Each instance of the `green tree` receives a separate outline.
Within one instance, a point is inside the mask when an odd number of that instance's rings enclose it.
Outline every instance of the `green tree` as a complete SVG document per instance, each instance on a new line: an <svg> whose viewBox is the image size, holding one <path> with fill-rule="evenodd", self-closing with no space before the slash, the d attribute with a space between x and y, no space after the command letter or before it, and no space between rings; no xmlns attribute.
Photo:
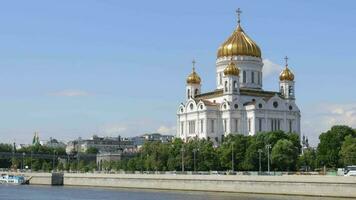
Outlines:
<svg viewBox="0 0 356 200"><path fill-rule="evenodd" d="M232 168L232 162L234 162L234 170L242 170L244 166L245 154L248 147L248 136L244 136L239 134L240 135L231 135L227 136L222 144L219 148L218 150L218 154L220 159L220 163L223 170L231 170Z"/></svg>
<svg viewBox="0 0 356 200"><path fill-rule="evenodd" d="M265 148L265 144L258 140L256 136L251 136L248 143L249 143L245 153L245 158L242 166L243 170L251 170L258 171L259 169L259 149L263 150L261 156L261 164L264 163L265 163L266 159L265 152L266 154ZM261 166L264 168L264 165Z"/></svg>
<svg viewBox="0 0 356 200"><path fill-rule="evenodd" d="M88 154L97 154L99 152L97 148L93 147L88 147L90 148L87 148L85 153Z"/></svg>
<svg viewBox="0 0 356 200"><path fill-rule="evenodd" d="M314 149L310 148L306 149L305 149L303 154L299 156L298 161L298 167L299 169L303 169L307 171L311 171L315 169L316 167L316 151Z"/></svg>
<svg viewBox="0 0 356 200"><path fill-rule="evenodd" d="M296 163L298 156L298 151L294 145L290 140L284 139L280 139L274 146L272 150L271 157L273 164L274 168L278 170L287 170L287 171L291 170L295 170Z"/></svg>
<svg viewBox="0 0 356 200"><path fill-rule="evenodd" d="M51 170L51 166L48 162L44 161L43 163L42 161L42 169L43 171L47 171L47 172Z"/></svg>
<svg viewBox="0 0 356 200"><path fill-rule="evenodd" d="M351 165L355 165L356 163L356 138L354 138L350 135L349 135L345 137L345 141L343 143L340 151L340 155L341 163L343 163L344 166Z"/></svg>
<svg viewBox="0 0 356 200"><path fill-rule="evenodd" d="M64 166L62 162L59 162L57 166L57 170L62 171L64 170Z"/></svg>
<svg viewBox="0 0 356 200"><path fill-rule="evenodd" d="M351 135L352 137L356 137L356 134L353 129L347 126L333 126L330 130L324 133L323 133L319 136L320 142L317 148L317 158L318 162L321 166L324 165L328 167L336 168L337 167L342 166L342 163L338 161L340 161L340 152L342 144L344 141L346 136Z"/></svg>

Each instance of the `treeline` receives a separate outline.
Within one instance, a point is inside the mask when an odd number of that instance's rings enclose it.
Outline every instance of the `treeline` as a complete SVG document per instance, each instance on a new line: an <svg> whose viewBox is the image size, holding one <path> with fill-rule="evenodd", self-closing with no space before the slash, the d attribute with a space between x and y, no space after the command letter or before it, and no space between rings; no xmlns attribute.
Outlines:
<svg viewBox="0 0 356 200"><path fill-rule="evenodd" d="M216 148L211 141L203 140L191 140L186 143L179 139L175 139L172 143L150 142L145 143L137 156L133 158L109 163L104 163L102 167L105 170L114 170L143 171L182 171L183 168L187 171L231 170L246 171L259 171L259 156L261 153L261 167L263 171L267 170L267 160L269 155L271 162L270 170L278 170L293 171L297 169L298 158L301 151L301 147L298 135L294 134L287 134L278 130L277 132L269 132L257 134L256 136L230 135L224 139L224 142Z"/></svg>
<svg viewBox="0 0 356 200"><path fill-rule="evenodd" d="M82 171L107 170L144 171L183 171L206 171L226 170L245 171L258 171L261 163L261 171L267 171L269 158L271 171L293 171L302 170L313 171L324 167L334 169L356 164L356 131L350 127L344 126L334 126L328 131L319 136L320 142L316 148L309 148L305 149L302 155L302 149L298 135L290 133L285 133L280 131L260 133L254 136L245 136L237 134L232 134L225 138L222 144L217 147L210 141L206 140L191 140L185 143L179 139L175 139L172 143L150 142L146 142L135 156L112 162L103 162L100 167L96 165L95 159L89 156L97 154L97 149L91 148L86 152L81 154L78 159L76 154L67 156L64 148L51 148L39 145L36 145L16 150L16 153L23 153L27 156L12 158L0 158L0 168L7 168L20 169L27 165L36 171L40 170L47 171L51 170ZM13 152L12 145L4 144L0 144L0 152ZM53 155L55 159L47 158L30 157L30 154L34 154ZM67 162L62 158L68 156ZM86 154L90 159L84 159Z"/></svg>
<svg viewBox="0 0 356 200"><path fill-rule="evenodd" d="M144 144L140 152L136 157L114 162L108 162L104 163L101 169L106 170L148 171L181 171L183 166L186 171L232 170L243 171L259 171L261 155L261 171L267 171L268 165L268 156L270 159L270 171L295 171L299 170L308 171L320 170L324 167L335 170L339 167L343 167L356 164L356 131L348 126L334 126L328 131L319 135L320 142L317 148L306 148L302 155L302 149L298 135L279 131L260 133L254 136L246 136L235 134L227 136L224 142L218 147L214 147L212 141L202 140L194 140L184 143L179 139L175 139L172 143L148 142Z"/></svg>
<svg viewBox="0 0 356 200"><path fill-rule="evenodd" d="M38 170L46 171L53 170L53 166L55 168L63 166L63 162L61 165L58 161L58 156L66 156L65 148L52 148L44 146L38 144L26 147L20 149L16 149L13 145L7 144L0 144L0 152L10 152L15 154L12 158L0 158L0 168L24 169L27 167L35 171L40 171Z"/></svg>

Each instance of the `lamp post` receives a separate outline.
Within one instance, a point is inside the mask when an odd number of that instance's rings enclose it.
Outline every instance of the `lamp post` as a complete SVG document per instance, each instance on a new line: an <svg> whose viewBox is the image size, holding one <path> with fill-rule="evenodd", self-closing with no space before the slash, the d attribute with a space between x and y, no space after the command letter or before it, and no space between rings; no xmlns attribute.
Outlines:
<svg viewBox="0 0 356 200"><path fill-rule="evenodd" d="M25 152L23 152L22 155L22 167L21 167L23 171L24 169L24 162Z"/></svg>
<svg viewBox="0 0 356 200"><path fill-rule="evenodd" d="M269 152L271 148L271 144L267 144L266 146L268 159L268 174L270 174L270 157Z"/></svg>
<svg viewBox="0 0 356 200"><path fill-rule="evenodd" d="M234 157L234 142L232 142L231 145L231 150L232 154L231 159L232 164L231 165L232 171L234 174L234 163L235 165L234 160L235 160Z"/></svg>
<svg viewBox="0 0 356 200"><path fill-rule="evenodd" d="M141 163L140 161L141 174L143 173L143 152L141 149L140 155Z"/></svg>
<svg viewBox="0 0 356 200"><path fill-rule="evenodd" d="M184 151L184 146L182 146L181 151L182 160L181 161L182 172L184 172L184 153L185 149Z"/></svg>
<svg viewBox="0 0 356 200"><path fill-rule="evenodd" d="M69 172L70 170L70 161L69 154L67 154L67 166L66 171L68 169Z"/></svg>
<svg viewBox="0 0 356 200"><path fill-rule="evenodd" d="M262 149L258 149L259 157L259 173L261 174L262 173L261 164L261 157Z"/></svg>
<svg viewBox="0 0 356 200"><path fill-rule="evenodd" d="M81 137L78 137L77 153L77 172L79 172L79 168L80 158L81 142Z"/></svg>
<svg viewBox="0 0 356 200"><path fill-rule="evenodd" d="M199 152L199 149L193 149L193 153L194 163L194 172L196 172L196 154L198 150Z"/></svg>
<svg viewBox="0 0 356 200"><path fill-rule="evenodd" d="M32 164L33 154L33 150L31 150L31 159L30 157L31 161L30 159L30 166L32 172Z"/></svg>
<svg viewBox="0 0 356 200"><path fill-rule="evenodd" d="M53 164L52 168L52 171L56 170L55 169L55 155L56 151L54 149L53 154L52 166Z"/></svg>

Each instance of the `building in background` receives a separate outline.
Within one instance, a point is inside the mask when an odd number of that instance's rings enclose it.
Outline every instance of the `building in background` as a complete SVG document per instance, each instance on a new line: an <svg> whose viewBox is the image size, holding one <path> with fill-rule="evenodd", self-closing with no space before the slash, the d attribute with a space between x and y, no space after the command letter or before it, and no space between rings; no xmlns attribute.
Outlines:
<svg viewBox="0 0 356 200"><path fill-rule="evenodd" d="M92 138L88 139L83 139L79 138L76 140L68 142L66 149L67 154L73 154L73 153L78 151L82 152L86 152L89 148L94 148L98 150L100 152L121 152L126 150L127 149L133 148L135 147L133 142L128 140L123 140L120 136L116 137L99 137L95 134Z"/></svg>
<svg viewBox="0 0 356 200"><path fill-rule="evenodd" d="M59 141L58 140L51 137L50 138L49 140L40 140L39 144L40 143L43 147L44 146L52 148L66 148L67 145L63 142Z"/></svg>
<svg viewBox="0 0 356 200"><path fill-rule="evenodd" d="M144 134L143 135L129 138L126 139L133 141L133 142L136 147L140 147L145 143L143 142L150 141L159 141L163 143L170 142L173 140L174 136L172 135L163 135L159 133L150 133Z"/></svg>

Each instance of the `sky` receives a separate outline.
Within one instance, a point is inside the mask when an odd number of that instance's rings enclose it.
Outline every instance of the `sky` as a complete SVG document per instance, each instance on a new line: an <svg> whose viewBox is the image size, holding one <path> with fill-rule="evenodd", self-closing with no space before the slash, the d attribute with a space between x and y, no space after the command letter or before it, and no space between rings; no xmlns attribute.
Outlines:
<svg viewBox="0 0 356 200"><path fill-rule="evenodd" d="M289 65L296 77L296 96L302 117L302 134L308 136L312 144L317 144L319 134L337 123L356 127L356 92L355 88L356 66L356 1L283 0L269 1L246 0L207 1L199 0L191 1L185 0L175 1L153 0L149 1L85 0L34 0L28 1L13 0L1 1L0 12L0 142L30 143L35 131L39 132L40 138L45 140L51 137L66 141L80 137L87 138L95 134L106 136L133 136L148 132L160 132L166 134L174 134L176 127L176 111L179 104L184 101L185 87L185 80L191 69L191 62L193 58L197 61L196 68L203 81L202 92L215 90L215 63L217 49L236 27L236 9L241 8L242 12L241 19L244 30L261 48L264 62L264 90L278 90L278 75L284 64L283 58L287 55L289 59Z"/></svg>

